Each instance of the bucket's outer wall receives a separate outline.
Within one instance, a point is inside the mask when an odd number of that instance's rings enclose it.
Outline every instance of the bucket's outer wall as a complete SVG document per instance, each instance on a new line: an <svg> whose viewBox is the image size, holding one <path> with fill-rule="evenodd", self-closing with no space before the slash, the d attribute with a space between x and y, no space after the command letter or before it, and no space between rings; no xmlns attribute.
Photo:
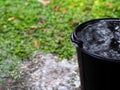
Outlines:
<svg viewBox="0 0 120 90"><path fill-rule="evenodd" d="M101 60L97 58L87 55L78 48L77 47L78 60L80 72L81 84L82 90L120 90L120 62L114 62L103 60Z"/></svg>

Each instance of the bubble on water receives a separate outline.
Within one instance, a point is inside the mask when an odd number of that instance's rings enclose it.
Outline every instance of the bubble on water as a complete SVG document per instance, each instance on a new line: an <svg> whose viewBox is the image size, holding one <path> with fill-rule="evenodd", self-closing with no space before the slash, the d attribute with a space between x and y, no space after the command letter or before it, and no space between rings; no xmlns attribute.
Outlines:
<svg viewBox="0 0 120 90"><path fill-rule="evenodd" d="M83 49L84 49L94 54L95 54L109 58L118 59L120 59L120 22L116 21L112 22L114 21L106 21L102 20L97 23L93 24L92 24L84 28L84 30L82 30L79 34L78 32L80 40L83 42Z"/></svg>
<svg viewBox="0 0 120 90"><path fill-rule="evenodd" d="M115 30L118 30L120 27L118 25L117 27L116 25Z"/></svg>

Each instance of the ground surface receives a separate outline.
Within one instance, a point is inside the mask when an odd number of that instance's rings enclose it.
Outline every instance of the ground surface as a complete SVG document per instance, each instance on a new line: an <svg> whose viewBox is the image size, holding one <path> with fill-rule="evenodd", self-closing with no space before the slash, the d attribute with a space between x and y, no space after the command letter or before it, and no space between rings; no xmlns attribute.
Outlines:
<svg viewBox="0 0 120 90"><path fill-rule="evenodd" d="M2 81L1 78L11 76L15 78L18 76L17 71L19 74L19 69L15 68L20 64L18 63L25 59L28 58L32 60L34 51L38 50L43 51L47 53L52 53L57 55L61 58L69 58L76 53L75 48L72 44L71 39L70 41L70 36L72 32L76 27L79 24L86 21L93 19L107 17L113 17L115 18L120 17L120 0L65 0L15 0L0 0L0 52L0 86Z"/></svg>
<svg viewBox="0 0 120 90"><path fill-rule="evenodd" d="M77 61L75 56L69 60L63 59L65 60L59 61L58 62L58 57L51 54L46 54L46 55L42 53L38 52L37 51L34 55L34 61L26 61L22 64L20 65L21 71L21 75L19 80L12 80L11 78L7 78L5 81L3 86L8 90L80 90L80 81L78 73L78 66Z"/></svg>

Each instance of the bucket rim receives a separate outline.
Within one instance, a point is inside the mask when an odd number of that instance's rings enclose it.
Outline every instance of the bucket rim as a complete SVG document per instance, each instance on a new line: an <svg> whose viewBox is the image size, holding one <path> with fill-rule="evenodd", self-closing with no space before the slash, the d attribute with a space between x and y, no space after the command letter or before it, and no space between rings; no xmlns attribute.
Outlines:
<svg viewBox="0 0 120 90"><path fill-rule="evenodd" d="M81 44L79 47L78 42L79 42L83 42L79 40L77 34L78 30L80 32L82 30L89 24L93 24L98 22L102 20L109 21L119 21L120 23L120 18L97 18L99 19L95 19L89 20L85 22L83 22L83 23L78 25L71 35L71 40L75 45L76 47L80 49L80 51L86 54L95 58L101 59L102 60L116 62L120 62L120 59L116 59L105 57L92 53L88 52L90 51L84 50L81 46ZM81 29L81 30L80 31L80 29ZM80 44L81 43L79 43L79 44Z"/></svg>

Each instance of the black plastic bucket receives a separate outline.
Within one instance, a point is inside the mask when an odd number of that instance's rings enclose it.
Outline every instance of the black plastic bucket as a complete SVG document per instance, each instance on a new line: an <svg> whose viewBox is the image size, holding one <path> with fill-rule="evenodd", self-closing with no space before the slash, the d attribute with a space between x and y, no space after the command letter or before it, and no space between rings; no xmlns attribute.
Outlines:
<svg viewBox="0 0 120 90"><path fill-rule="evenodd" d="M88 52L83 49L82 46L83 43L79 40L78 32L82 31L86 26L99 22L100 20L111 21L116 21L120 22L120 18L104 18L102 19L97 19L88 21L79 25L73 33L72 32L71 39L74 44L75 44L77 51L79 67L80 71L81 85L82 90L120 90L120 60L116 60L111 58L107 58L100 56L95 55Z"/></svg>

